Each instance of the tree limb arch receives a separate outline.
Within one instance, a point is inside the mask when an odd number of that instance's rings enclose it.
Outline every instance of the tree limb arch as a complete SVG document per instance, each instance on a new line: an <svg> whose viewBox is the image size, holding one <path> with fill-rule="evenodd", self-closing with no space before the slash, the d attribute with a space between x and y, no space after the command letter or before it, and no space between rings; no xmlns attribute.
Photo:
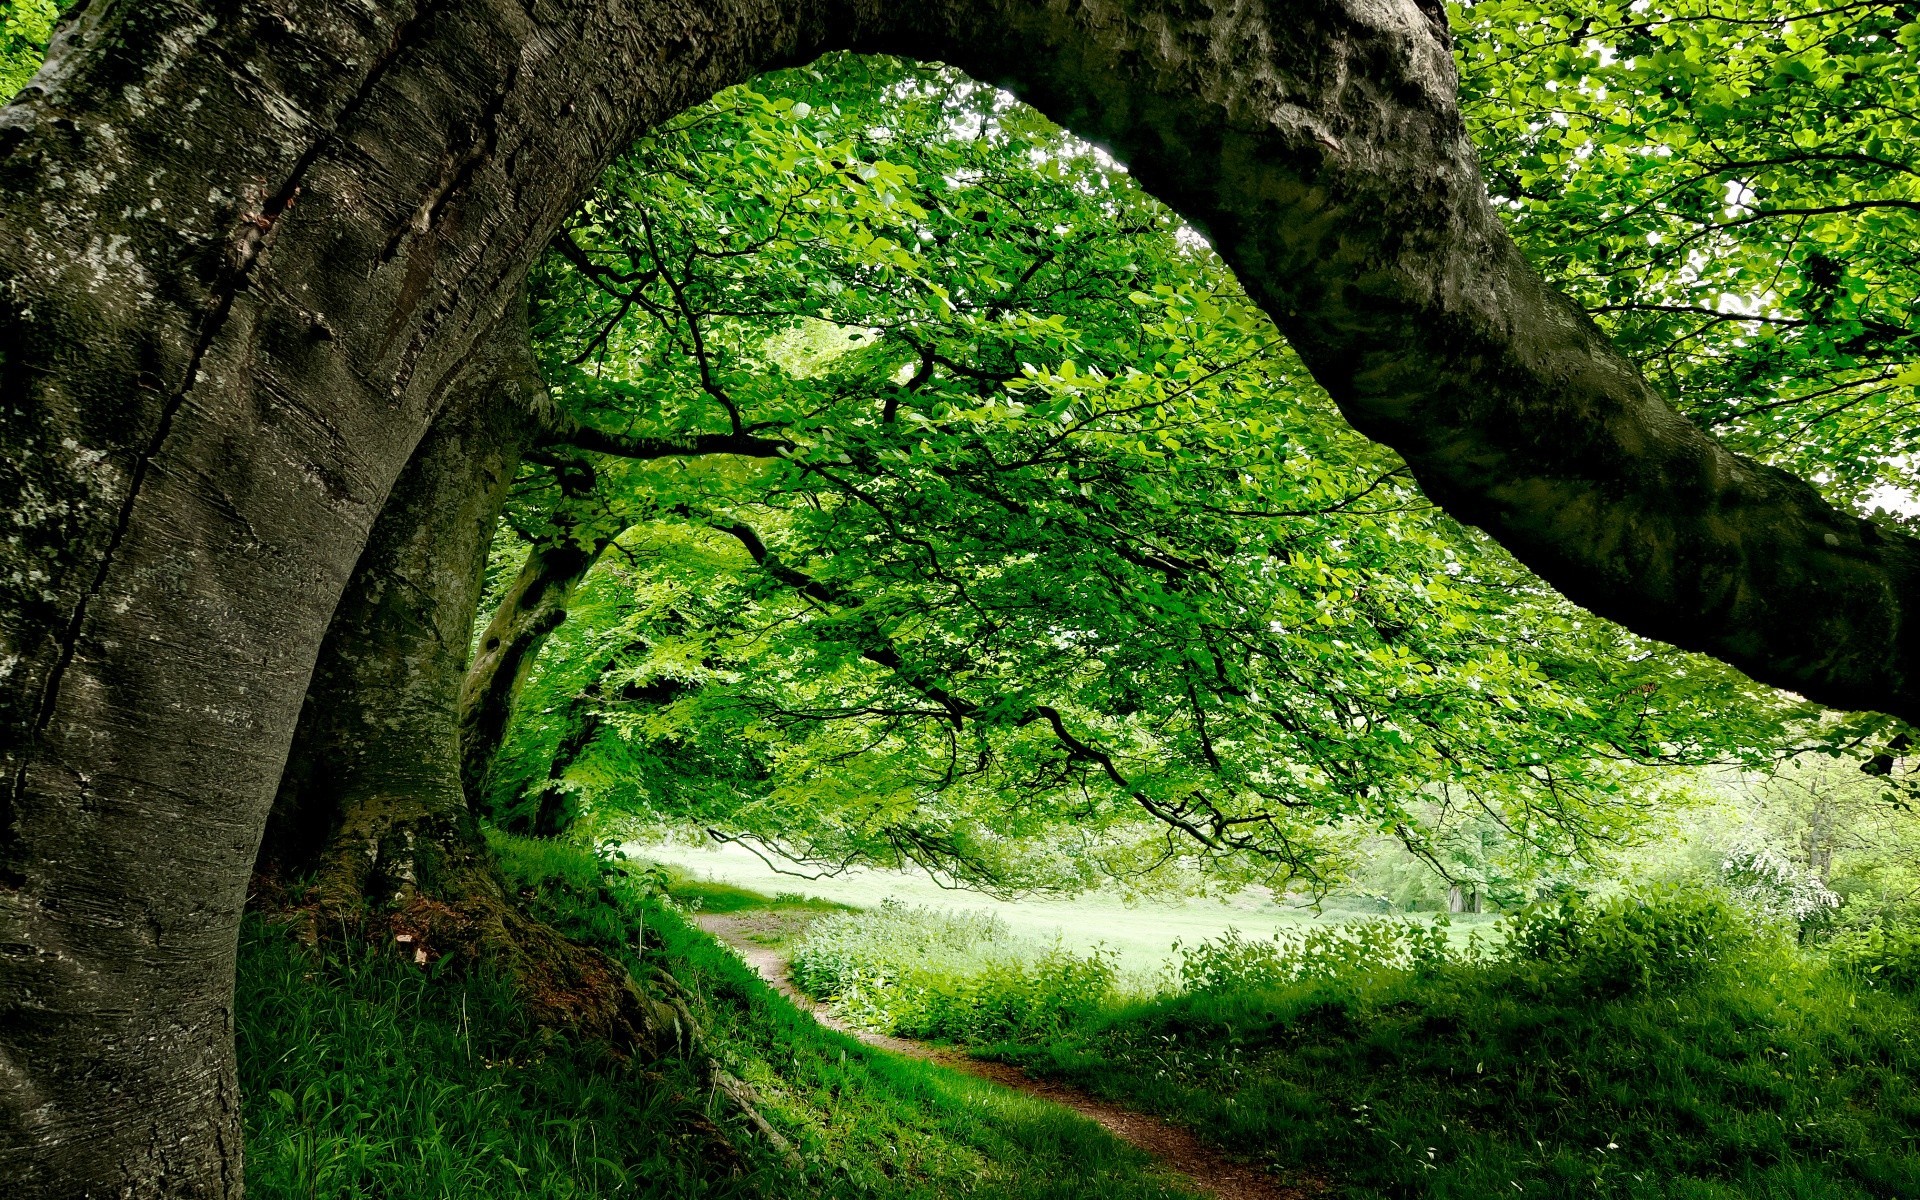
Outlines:
<svg viewBox="0 0 1920 1200"><path fill-rule="evenodd" d="M953 39L956 64L1006 85L1075 132L1111 148L1148 189L1204 231L1356 428L1402 453L1426 492L1456 517L1483 529L1575 602L1643 634L1718 657L1759 679L1834 706L1920 718L1920 638L1904 609L1920 582L1920 541L1833 507L1808 482L1736 455L1678 415L1584 313L1544 281L1509 239L1489 202L1455 96L1455 73L1444 23L1415 1L1243 0L1202 9L1096 2L996 6L988 21Z"/></svg>

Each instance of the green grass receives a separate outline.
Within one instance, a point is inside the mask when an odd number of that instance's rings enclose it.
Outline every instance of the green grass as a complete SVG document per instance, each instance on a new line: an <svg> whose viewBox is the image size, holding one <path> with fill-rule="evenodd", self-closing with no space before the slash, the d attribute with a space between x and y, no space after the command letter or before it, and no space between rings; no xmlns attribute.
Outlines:
<svg viewBox="0 0 1920 1200"><path fill-rule="evenodd" d="M1235 1154L1257 1153L1282 1175L1321 1178L1350 1200L1631 1197L1652 1200L1846 1200L1920 1195L1920 1011L1912 994L1881 980L1905 981L1906 941L1853 948L1833 964L1753 925L1713 896L1692 893L1551 906L1516 920L1507 939L1462 945L1426 923L1384 922L1263 939L1229 936L1183 950L1173 991L1126 1002L1116 992L1077 995L1041 1023L1008 1025L1005 1013L1043 1008L1054 997L1038 951L977 917L900 908L819 920L799 941L795 979L859 1017L901 1032L954 1036L993 1056L1177 1121ZM1024 948L1027 964L1000 961Z"/></svg>
<svg viewBox="0 0 1920 1200"><path fill-rule="evenodd" d="M1828 1200L1920 1196L1920 1021L1910 998L1863 989L1790 947L1764 942L1688 974L1636 984L1572 961L1442 962L1418 970L1352 971L1255 990L1180 995L1112 1011L1041 1047L1005 1045L990 1053L1168 1116L1227 1147L1259 1147L1271 1165L1330 1177L1351 1198L1642 1197L1669 1200Z"/></svg>
<svg viewBox="0 0 1920 1200"><path fill-rule="evenodd" d="M822 1028L775 994L728 952L583 853L554 844L499 839L508 874L542 915L571 934L621 956L640 975L664 965L689 989L715 1055L760 1092L763 1113L798 1146L806 1166L791 1171L678 1061L633 1066L526 1026L506 989L488 978L438 978L383 952L350 948L318 956L256 918L244 930L236 999L250 1194L259 1197L733 1197L980 1197L989 1200L1142 1200L1183 1195L1137 1153L1071 1113L941 1068L881 1054ZM716 1125L729 1152L699 1132L706 1121ZM648 945L643 965L632 953L644 925Z"/></svg>
<svg viewBox="0 0 1920 1200"><path fill-rule="evenodd" d="M753 910L791 911L829 913L854 911L851 905L795 892L780 892L770 896L752 889L715 881L697 879L683 872L670 872L668 893L678 904L691 911L725 914Z"/></svg>

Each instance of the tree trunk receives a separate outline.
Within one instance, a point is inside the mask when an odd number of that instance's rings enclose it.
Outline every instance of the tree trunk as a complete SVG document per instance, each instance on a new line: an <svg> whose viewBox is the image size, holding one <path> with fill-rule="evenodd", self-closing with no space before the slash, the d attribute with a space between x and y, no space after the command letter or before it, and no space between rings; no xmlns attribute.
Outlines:
<svg viewBox="0 0 1920 1200"><path fill-rule="evenodd" d="M603 721L593 707L602 701L597 683L570 702L567 724L548 768L547 777L527 815L528 827L526 831L537 836L557 836L571 824L573 812L564 783L567 773L598 737Z"/></svg>
<svg viewBox="0 0 1920 1200"><path fill-rule="evenodd" d="M318 648L378 511L482 332L495 326L544 244L608 159L640 130L772 61L820 44L774 6L564 3L493 0L236 0L218 5L95 0L57 37L45 69L0 119L0 555L0 1170L9 1196L239 1196L243 1184L230 1005L241 904Z"/></svg>
<svg viewBox="0 0 1920 1200"><path fill-rule="evenodd" d="M847 46L943 59L1013 89L1116 155L1207 234L1356 425L1400 449L1438 502L1488 530L1579 603L1825 702L1920 718L1920 622L1903 619L1920 573L1920 542L1832 510L1806 483L1738 459L1673 414L1584 317L1529 270L1490 211L1456 105L1443 21L1414 0L1236 0L1200 7L1107 0L718 0L698 6L659 0L92 0L56 40L46 68L0 116L0 513L0 925L0 1173L14 1195L238 1196L241 1182L229 1005L234 941L247 879L321 638L388 492L474 348L517 293L530 263L609 158L642 130L760 69Z"/></svg>
<svg viewBox="0 0 1920 1200"><path fill-rule="evenodd" d="M470 800L477 808L484 800L488 773L507 731L517 699L548 636L564 622L575 589L619 533L601 531L584 545L568 536L530 548L524 564L489 620L461 688L462 780Z"/></svg>
<svg viewBox="0 0 1920 1200"><path fill-rule="evenodd" d="M367 905L403 910L420 898L448 899L485 886L485 848L460 786L458 700L488 548L521 453L534 437L544 394L526 347L524 325L508 321L494 344L484 346L401 476L375 526L324 639L259 856L266 886L296 883L324 919L359 918Z"/></svg>
<svg viewBox="0 0 1920 1200"><path fill-rule="evenodd" d="M490 541L519 459L545 420L546 397L528 348L525 326L510 317L451 390L447 408L422 441L383 510L326 635L262 847L259 888L317 938L337 930L391 941L420 964L450 956L484 964L512 979L535 1021L564 1025L621 1047L652 1039L658 1023L620 966L524 915L510 899L463 792L460 773L459 695Z"/></svg>

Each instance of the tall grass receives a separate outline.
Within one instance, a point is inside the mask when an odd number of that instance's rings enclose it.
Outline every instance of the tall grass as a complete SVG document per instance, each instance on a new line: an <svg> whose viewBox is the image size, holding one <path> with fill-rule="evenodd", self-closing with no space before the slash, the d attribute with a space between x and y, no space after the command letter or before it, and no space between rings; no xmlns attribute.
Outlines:
<svg viewBox="0 0 1920 1200"><path fill-rule="evenodd" d="M825 917L813 924L795 948L791 968L796 985L862 1026L905 1036L955 1041L1038 1040L1053 1038L1115 998L1116 971L1113 954L1097 949L1084 955L1014 936L999 917L986 913L937 910L888 901L869 911Z"/></svg>
<svg viewBox="0 0 1920 1200"><path fill-rule="evenodd" d="M984 1200L1159 1200L1184 1195L1139 1154L1069 1113L929 1064L897 1060L818 1026L631 877L570 846L504 838L495 842L511 880L531 907L565 931L624 959L639 978L665 967L690 991L711 1052L759 1091L762 1113L801 1151L804 1166L791 1170L689 1066L675 1059L635 1065L527 1025L507 989L490 979L441 977L371 947L314 953L258 919L248 920L241 948L236 1010L250 1196L271 1198L604 1197L980 1197Z"/></svg>

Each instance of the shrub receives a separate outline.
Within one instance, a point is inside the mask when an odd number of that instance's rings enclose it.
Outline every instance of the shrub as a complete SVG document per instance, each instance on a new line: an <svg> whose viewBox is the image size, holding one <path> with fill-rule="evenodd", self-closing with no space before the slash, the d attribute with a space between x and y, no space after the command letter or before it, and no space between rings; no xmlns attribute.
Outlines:
<svg viewBox="0 0 1920 1200"><path fill-rule="evenodd" d="M1507 946L1508 958L1550 966L1555 979L1599 997L1692 983L1753 941L1753 926L1717 894L1674 892L1620 896L1598 902L1570 895L1522 910L1513 921Z"/></svg>
<svg viewBox="0 0 1920 1200"><path fill-rule="evenodd" d="M1728 852L1720 867L1721 877L1736 902L1763 920L1786 922L1798 927L1827 916L1843 902L1817 874L1789 859L1776 848L1760 842L1743 842Z"/></svg>
<svg viewBox="0 0 1920 1200"><path fill-rule="evenodd" d="M1084 956L1014 936L1004 922L990 914L937 910L887 901L867 912L829 916L814 923L796 948L791 965L793 979L806 993L827 1001L856 1024L902 1035L960 1041L1031 1041L1054 1037L1107 1003L1114 994L1117 971L1113 954L1098 949Z"/></svg>
<svg viewBox="0 0 1920 1200"><path fill-rule="evenodd" d="M1843 932L1828 942L1829 961L1842 973L1867 985L1908 993L1920 991L1920 926L1884 924L1873 928Z"/></svg>
<svg viewBox="0 0 1920 1200"><path fill-rule="evenodd" d="M1379 920L1359 922L1340 927L1277 932L1268 940L1249 939L1234 929L1191 946L1175 943L1181 989L1190 993L1209 994L1270 990L1310 979L1329 979L1387 970L1402 971L1426 969L1450 959L1445 918L1429 923L1407 920Z"/></svg>

